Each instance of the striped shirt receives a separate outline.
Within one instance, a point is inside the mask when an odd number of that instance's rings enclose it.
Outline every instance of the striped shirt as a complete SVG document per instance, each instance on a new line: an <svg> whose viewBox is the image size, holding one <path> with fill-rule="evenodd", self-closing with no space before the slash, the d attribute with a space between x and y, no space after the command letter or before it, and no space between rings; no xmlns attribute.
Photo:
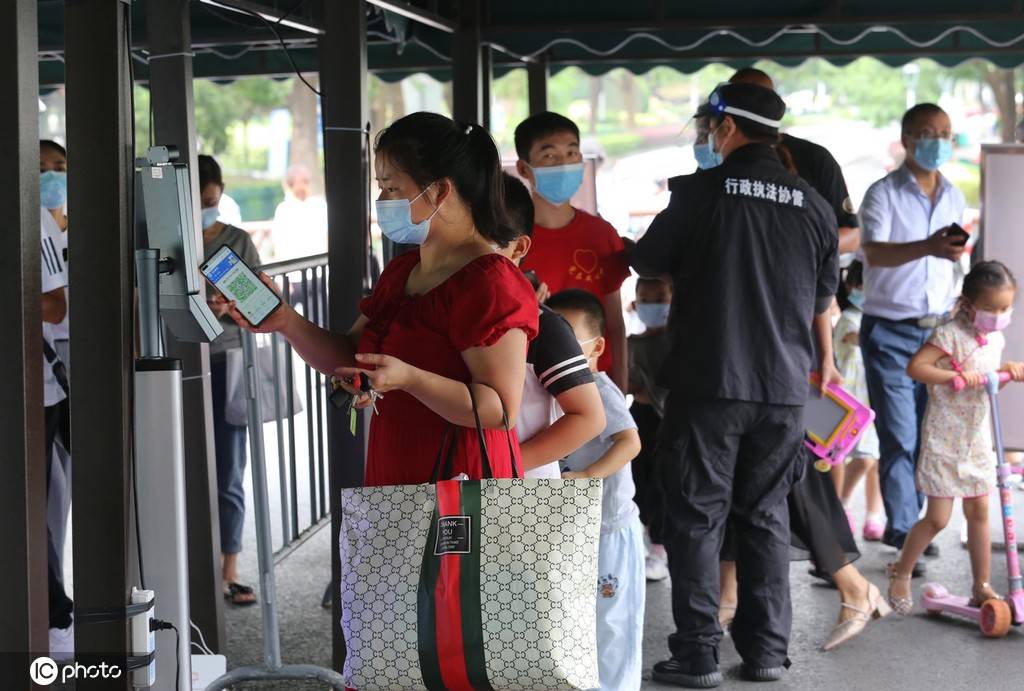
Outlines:
<svg viewBox="0 0 1024 691"><path fill-rule="evenodd" d="M523 396L516 428L520 441L525 441L547 428L563 414L556 400L557 396L577 386L594 382L594 377L570 326L559 314L541 305L538 336L530 343L527 356L527 370ZM528 478L557 478L561 476L557 462L527 472Z"/></svg>
<svg viewBox="0 0 1024 691"><path fill-rule="evenodd" d="M47 293L67 286L66 264L63 251L64 243L61 230L47 209L40 208L41 232L41 293ZM48 407L57 404L66 397L53 372L52 366L44 356L42 365L44 405ZM43 338L53 349L52 324L43 322Z"/></svg>

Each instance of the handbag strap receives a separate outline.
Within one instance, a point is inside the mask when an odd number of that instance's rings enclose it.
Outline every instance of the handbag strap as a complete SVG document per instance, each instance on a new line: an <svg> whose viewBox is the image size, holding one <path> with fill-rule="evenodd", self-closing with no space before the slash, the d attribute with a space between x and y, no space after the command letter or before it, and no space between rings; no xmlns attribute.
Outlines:
<svg viewBox="0 0 1024 691"><path fill-rule="evenodd" d="M471 384L466 384L470 396L481 450L484 473L484 479L493 479L486 441L478 410L476 399ZM506 409L500 395L495 391L498 396L502 411L502 420L506 436L513 479L520 479L519 472L516 465L514 448L512 444L509 420Z"/></svg>
<svg viewBox="0 0 1024 691"><path fill-rule="evenodd" d="M436 484L442 477L447 479L451 477L456 441L455 435L453 434L455 426L449 423L446 427L431 476L430 484Z"/></svg>

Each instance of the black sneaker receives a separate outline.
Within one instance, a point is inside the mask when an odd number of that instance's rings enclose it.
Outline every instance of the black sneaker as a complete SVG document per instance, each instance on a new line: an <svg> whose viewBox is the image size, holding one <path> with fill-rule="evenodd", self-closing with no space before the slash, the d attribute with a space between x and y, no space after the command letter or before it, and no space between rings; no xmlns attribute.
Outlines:
<svg viewBox="0 0 1024 691"><path fill-rule="evenodd" d="M655 681L693 689L708 689L717 687L723 683L723 677L717 664L713 662L703 663L694 663L673 657L669 660L658 663L654 666L652 676Z"/></svg>
<svg viewBox="0 0 1024 691"><path fill-rule="evenodd" d="M746 680L756 682L772 682L781 680L785 674L786 670L786 666L766 667L760 667L749 665L743 663L741 667L741 675Z"/></svg>
<svg viewBox="0 0 1024 691"><path fill-rule="evenodd" d="M915 564L912 570L912 578L919 578L925 576L927 572L927 567L924 561L918 560Z"/></svg>
<svg viewBox="0 0 1024 691"><path fill-rule="evenodd" d="M923 553L926 557L938 557L940 554L940 549L936 543L933 542L928 544Z"/></svg>

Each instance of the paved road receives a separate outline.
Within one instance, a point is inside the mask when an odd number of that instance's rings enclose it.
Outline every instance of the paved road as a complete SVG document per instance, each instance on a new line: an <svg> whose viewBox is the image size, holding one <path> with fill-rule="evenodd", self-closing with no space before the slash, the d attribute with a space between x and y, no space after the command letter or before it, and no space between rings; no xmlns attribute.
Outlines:
<svg viewBox="0 0 1024 691"><path fill-rule="evenodd" d="M868 632L834 653L821 653L817 648L828 633L839 605L835 591L819 586L806 573L806 563L795 562L791 572L795 615L791 651L793 666L785 680L769 688L778 691L817 691L823 689L878 691L897 689L911 691L1024 690L1024 631L1014 630L1003 640L984 640L973 625L948 618L932 619L920 611L908 619L894 615L869 627ZM319 600L329 576L330 530L323 530L286 560L278 569L283 654L286 661L330 664L329 614L319 608ZM650 667L664 656L666 637L672 628L668 584L653 584L648 592L645 650L645 690L664 690L672 688L650 682ZM970 581L967 553L959 544L959 532L955 523L939 540L943 555L929 561L929 579L943 582L959 593L967 591ZM255 608L228 611L228 653L232 666L255 663L260 657L259 611ZM884 588L884 564L892 558L892 551L875 543L863 545L864 554L858 565L870 579ZM722 661L728 679L721 689L732 690L757 688L736 678L737 656L727 638L722 647ZM1005 590L1005 562L1002 552L993 552L993 583L998 590ZM1024 516L1024 492L1016 492L1019 515ZM312 689L317 686L289 685L277 688ZM918 591L925 580L916 580L914 589ZM254 574L253 566L246 566L246 574Z"/></svg>

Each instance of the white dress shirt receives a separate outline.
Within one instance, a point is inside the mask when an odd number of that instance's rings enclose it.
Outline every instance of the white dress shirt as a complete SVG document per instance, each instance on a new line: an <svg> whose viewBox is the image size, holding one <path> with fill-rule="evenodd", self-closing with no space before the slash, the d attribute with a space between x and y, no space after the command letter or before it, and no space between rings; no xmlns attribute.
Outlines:
<svg viewBox="0 0 1024 691"><path fill-rule="evenodd" d="M864 243L907 243L925 240L939 230L952 224L962 222L965 206L964 195L941 174L934 202L924 194L910 170L904 165L873 184L867 191L860 209L860 222ZM939 257L929 256L895 267L878 267L866 262L864 269L865 314L896 321L945 314L953 308L957 296L958 266L955 262Z"/></svg>

